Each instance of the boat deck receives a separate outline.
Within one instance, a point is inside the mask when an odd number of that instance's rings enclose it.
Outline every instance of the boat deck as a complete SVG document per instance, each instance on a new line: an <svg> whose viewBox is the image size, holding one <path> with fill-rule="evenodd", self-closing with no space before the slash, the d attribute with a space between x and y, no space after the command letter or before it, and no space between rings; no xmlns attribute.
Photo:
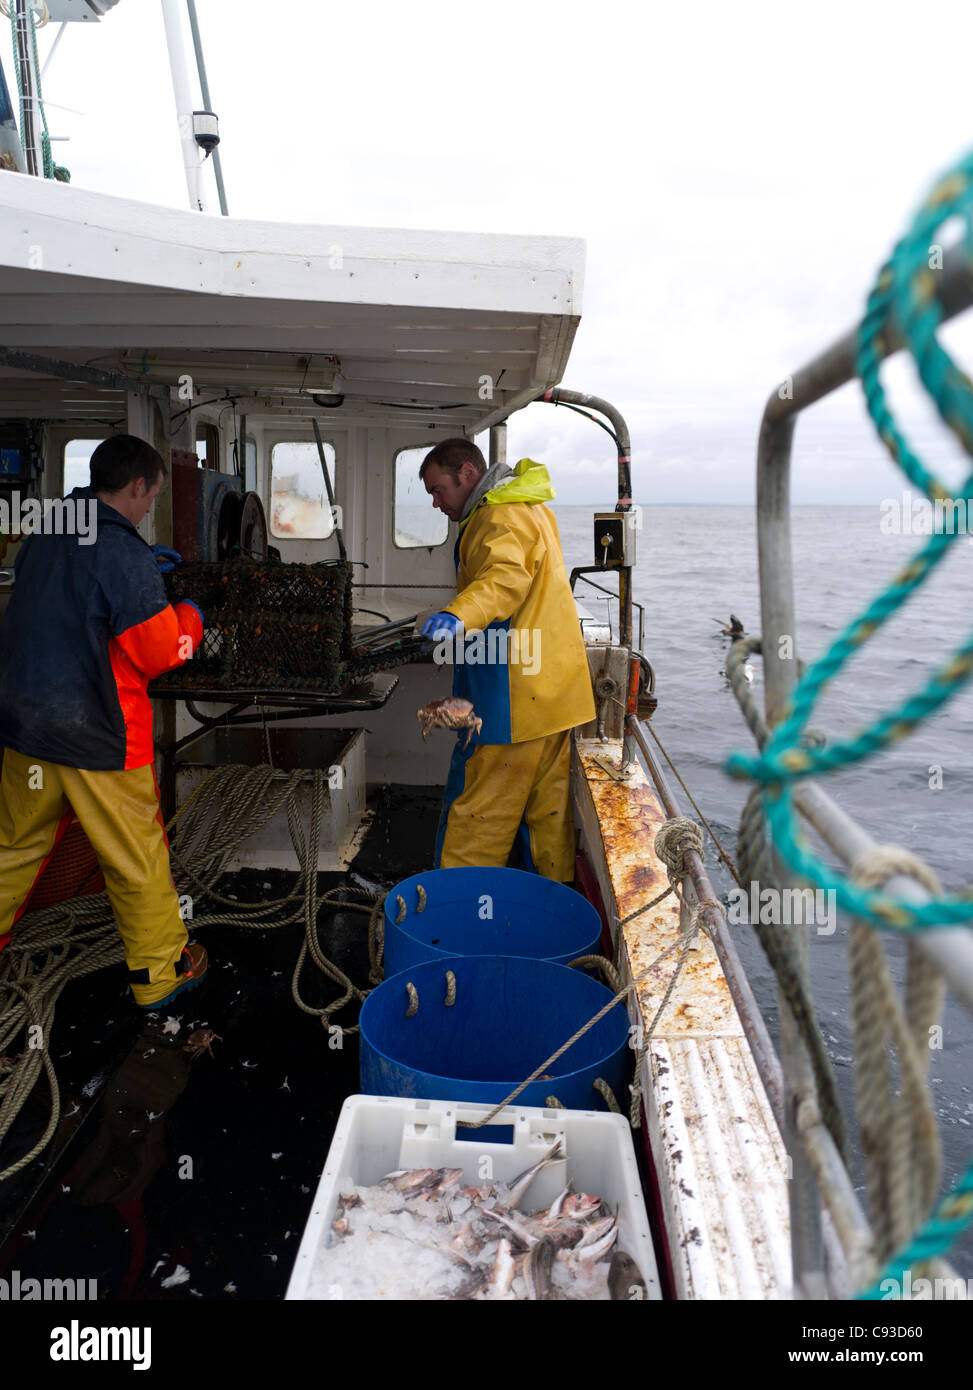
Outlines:
<svg viewBox="0 0 973 1390"><path fill-rule="evenodd" d="M69 985L58 1006L51 1047L61 1089L61 1122L47 1154L0 1187L0 1278L15 1268L21 1277L97 1279L99 1298L168 1299L282 1299L342 1102L358 1089L358 1035L343 1035L341 1048L331 1047L319 1020L298 1010L291 997L291 978L304 933L301 923L268 931L222 927L198 932L212 960L206 983L173 1009L141 1018L130 1003L122 965ZM353 866L360 874L390 884L429 865L442 794L434 788L379 787L368 799L375 816ZM358 984L368 982L366 915L337 910L321 933L324 949ZM294 883L293 873L243 869L223 888L244 898L284 894ZM4 1151L11 1162L18 1139L23 1152L42 1130L47 1114L41 1082ZM182 1048L191 1030L204 1026L221 1035L213 1053L191 1060ZM302 992L309 1003L323 1005L334 997L333 987L311 967L302 974ZM319 874L320 893L342 882L341 874ZM167 1018L179 1021L179 1033L164 1033ZM180 1282L164 1288L164 1280L180 1271ZM355 1022L351 1008L335 1019Z"/></svg>
<svg viewBox="0 0 973 1390"><path fill-rule="evenodd" d="M219 926L197 931L212 959L207 983L177 1008L142 1018L131 1006L122 965L69 985L58 1006L51 1046L62 1094L60 1126L46 1156L0 1187L0 1277L95 1279L102 1299L283 1298L343 1101L359 1089L358 1034L335 1036L294 1005L290 985L304 932L297 923L272 930ZM788 1290L786 1186L780 1141L711 944L703 940L656 1032L643 1071L647 1134L654 1172L642 1174L657 1238L669 1251L669 1268L659 1268L669 1297L779 1297ZM658 892L666 880L650 846L664 815L641 773L622 790L593 758L607 746L580 741L575 791L584 837L609 917L624 917ZM369 790L370 821L351 870L386 887L429 867L442 796L439 788L384 784ZM670 899L623 927L615 952L623 973L636 974L679 933L678 911ZM357 984L368 987L367 916L360 912L327 910L318 920L322 949ZM294 885L292 872L244 868L224 880L221 891L247 901L284 896ZM8 1163L17 1141L25 1152L48 1118L41 1083L3 1154ZM630 1005L630 1017L643 1024L656 1012L665 981L650 975ZM304 967L301 994L312 1007L333 1001L336 988L313 968ZM184 1042L197 1027L216 1031L213 1055L187 1056ZM343 873L320 873L320 894L347 881ZM352 1006L333 1020L352 1025L357 1015Z"/></svg>

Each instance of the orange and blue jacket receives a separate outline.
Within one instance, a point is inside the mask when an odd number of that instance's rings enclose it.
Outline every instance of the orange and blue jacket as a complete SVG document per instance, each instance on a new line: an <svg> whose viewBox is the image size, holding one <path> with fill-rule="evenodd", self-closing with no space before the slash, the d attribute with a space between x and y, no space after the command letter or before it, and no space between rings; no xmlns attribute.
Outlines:
<svg viewBox="0 0 973 1390"><path fill-rule="evenodd" d="M12 596L0 629L0 745L37 759L84 770L128 770L154 762L152 706L146 690L149 680L185 662L202 638L203 626L198 610L189 603L168 604L156 557L131 522L84 487L70 494L75 502L96 503L96 526L86 535L32 534L18 550Z"/></svg>

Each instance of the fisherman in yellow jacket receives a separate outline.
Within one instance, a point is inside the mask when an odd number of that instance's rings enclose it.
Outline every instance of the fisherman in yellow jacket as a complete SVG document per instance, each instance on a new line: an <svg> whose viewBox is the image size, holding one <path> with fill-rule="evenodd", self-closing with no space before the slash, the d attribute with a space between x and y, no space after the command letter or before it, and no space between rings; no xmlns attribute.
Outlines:
<svg viewBox="0 0 973 1390"><path fill-rule="evenodd" d="M458 595L446 608L426 619L421 632L437 642L436 659L454 661L453 695L470 700L483 727L464 747L465 732L457 739L446 787L436 846L436 867L505 866L516 841L525 866L551 879L573 883L575 849L570 794L571 729L594 718L595 709L583 638L563 559L556 519L545 504L555 496L546 467L522 458L512 470L501 463L488 470L481 451L467 438L439 442L424 460L419 474L435 507L461 526L456 548Z"/></svg>

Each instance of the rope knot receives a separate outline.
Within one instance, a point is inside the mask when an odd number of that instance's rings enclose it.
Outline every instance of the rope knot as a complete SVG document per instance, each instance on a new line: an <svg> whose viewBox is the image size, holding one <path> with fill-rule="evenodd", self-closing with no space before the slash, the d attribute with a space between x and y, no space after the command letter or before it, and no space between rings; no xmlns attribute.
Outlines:
<svg viewBox="0 0 973 1390"><path fill-rule="evenodd" d="M705 915L707 908L715 909L725 920L725 907L719 900L712 898L707 898L698 902L693 909L688 933L694 935L698 932L702 932L712 939L713 930Z"/></svg>
<svg viewBox="0 0 973 1390"><path fill-rule="evenodd" d="M680 879L684 876L683 857L687 850L694 850L703 855L703 838L701 829L695 821L686 817L673 817L666 821L657 832L654 843L655 853L665 866L671 883Z"/></svg>

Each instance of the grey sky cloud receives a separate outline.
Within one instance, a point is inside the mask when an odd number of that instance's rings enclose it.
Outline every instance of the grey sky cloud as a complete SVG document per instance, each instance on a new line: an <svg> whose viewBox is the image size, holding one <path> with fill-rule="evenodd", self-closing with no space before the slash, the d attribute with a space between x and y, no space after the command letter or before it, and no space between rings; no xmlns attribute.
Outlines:
<svg viewBox="0 0 973 1390"><path fill-rule="evenodd" d="M901 6L824 0L811 11L777 4L563 4L557 10L526 0L513 28L478 7L443 3L268 6L264 0L197 0L213 99L221 120L224 170L232 215L282 220L585 236L589 247L583 317L565 385L611 398L632 425L634 492L639 501L750 501L756 433L769 390L859 317L872 278L934 177L963 151L968 119L969 8L957 2L940 5L924 17ZM71 25L44 81L52 131L72 137L55 151L81 186L181 207L186 200L160 7L152 0L124 0L98 25ZM895 481L854 390L821 407L799 427L796 501L879 500ZM614 494L611 440L582 420L536 405L511 423L511 449L549 463L564 501L610 503ZM905 418L922 426L946 458L958 456L901 374ZM973 349L973 334L965 324L951 332L958 351ZM935 65L918 61L921 43L934 45ZM40 33L42 59L53 37L53 25Z"/></svg>

